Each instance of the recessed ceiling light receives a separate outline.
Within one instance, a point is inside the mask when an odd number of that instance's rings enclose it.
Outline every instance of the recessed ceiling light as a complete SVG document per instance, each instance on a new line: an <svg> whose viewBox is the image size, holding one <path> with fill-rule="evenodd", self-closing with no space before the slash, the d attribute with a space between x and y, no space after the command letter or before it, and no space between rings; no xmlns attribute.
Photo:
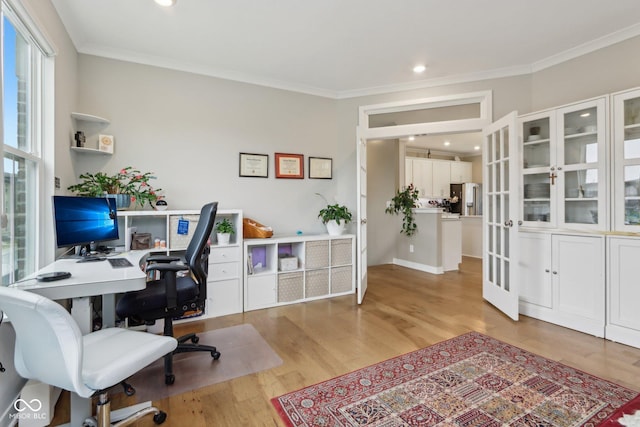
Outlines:
<svg viewBox="0 0 640 427"><path fill-rule="evenodd" d="M474 150L480 150L480 146L474 146Z"/></svg>
<svg viewBox="0 0 640 427"><path fill-rule="evenodd" d="M159 5L165 7L170 7L175 5L177 0L153 0Z"/></svg>
<svg viewBox="0 0 640 427"><path fill-rule="evenodd" d="M449 146L450 144L450 142L449 141L445 141L444 144L445 146Z"/></svg>
<svg viewBox="0 0 640 427"><path fill-rule="evenodd" d="M408 139L410 140L408 141L414 141L415 139L415 137L414 136L410 136Z"/></svg>
<svg viewBox="0 0 640 427"><path fill-rule="evenodd" d="M414 73L422 73L426 70L426 66L424 65L416 65L413 69Z"/></svg>

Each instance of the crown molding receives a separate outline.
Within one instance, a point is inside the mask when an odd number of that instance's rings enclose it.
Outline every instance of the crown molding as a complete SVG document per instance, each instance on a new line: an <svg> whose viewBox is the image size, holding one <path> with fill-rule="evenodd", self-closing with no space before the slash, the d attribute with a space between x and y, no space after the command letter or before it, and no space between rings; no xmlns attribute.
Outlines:
<svg viewBox="0 0 640 427"><path fill-rule="evenodd" d="M421 89L493 79L512 77L531 74L640 35L640 24L637 24L533 63L472 73L462 74L438 78L426 79L414 82L340 91L326 89L267 78L251 74L205 66L195 63L173 60L158 56L146 55L137 52L118 49L111 49L96 45L86 44L76 47L79 53L170 69L239 82L278 89L337 100Z"/></svg>

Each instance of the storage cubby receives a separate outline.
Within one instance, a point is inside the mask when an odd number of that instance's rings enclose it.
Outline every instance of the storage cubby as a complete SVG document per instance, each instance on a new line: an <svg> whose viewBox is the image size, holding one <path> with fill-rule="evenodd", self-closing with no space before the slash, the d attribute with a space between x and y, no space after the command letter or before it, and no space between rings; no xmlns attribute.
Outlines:
<svg viewBox="0 0 640 427"><path fill-rule="evenodd" d="M277 237L265 239L244 239L244 252L248 261L244 275L245 291L244 302L244 310L251 310L352 293L355 291L355 241L353 235L332 236L326 235ZM266 263L266 268L258 268L258 263ZM297 262L291 265L291 258L295 258Z"/></svg>

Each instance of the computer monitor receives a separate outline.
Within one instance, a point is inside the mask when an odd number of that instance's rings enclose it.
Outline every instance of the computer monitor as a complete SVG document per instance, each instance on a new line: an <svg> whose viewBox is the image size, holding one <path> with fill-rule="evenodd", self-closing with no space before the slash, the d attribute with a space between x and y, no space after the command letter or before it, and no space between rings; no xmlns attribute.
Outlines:
<svg viewBox="0 0 640 427"><path fill-rule="evenodd" d="M95 243L119 239L116 203L115 198L93 197L53 196L53 202L56 242L58 248L88 245Z"/></svg>

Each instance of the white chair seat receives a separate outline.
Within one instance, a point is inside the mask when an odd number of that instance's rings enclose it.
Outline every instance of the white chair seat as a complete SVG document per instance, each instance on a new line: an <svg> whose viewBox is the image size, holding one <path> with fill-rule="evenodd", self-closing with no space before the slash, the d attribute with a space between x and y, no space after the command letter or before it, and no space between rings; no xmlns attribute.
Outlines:
<svg viewBox="0 0 640 427"><path fill-rule="evenodd" d="M156 360L163 355L173 351L177 344L175 338L159 336L144 332L139 332L118 328L109 328L91 333L83 337L84 350L83 354L82 375L85 386L95 391L108 388L131 376ZM135 352L135 358L130 356Z"/></svg>

